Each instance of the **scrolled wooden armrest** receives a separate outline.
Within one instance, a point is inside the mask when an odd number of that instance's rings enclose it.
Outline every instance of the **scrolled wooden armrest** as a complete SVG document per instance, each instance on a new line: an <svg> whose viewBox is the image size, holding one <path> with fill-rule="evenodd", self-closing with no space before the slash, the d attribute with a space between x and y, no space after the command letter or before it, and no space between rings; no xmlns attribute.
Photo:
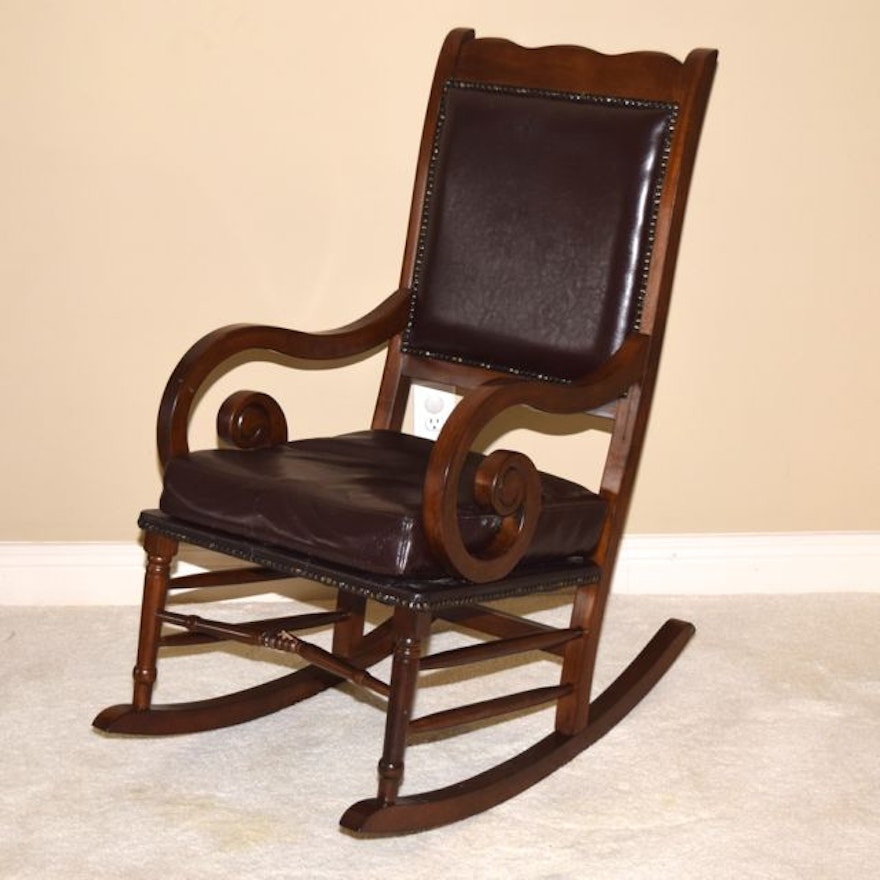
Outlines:
<svg viewBox="0 0 880 880"><path fill-rule="evenodd" d="M170 459L188 452L187 430L193 403L206 380L215 369L231 358L249 351L267 351L302 360L330 362L363 354L384 344L404 328L408 315L409 291L401 287L375 309L359 320L334 330L312 333L277 327L251 324L230 325L211 332L194 344L181 359L168 380L160 405L157 426L157 444L160 461L163 468Z"/></svg>
<svg viewBox="0 0 880 880"><path fill-rule="evenodd" d="M427 539L433 552L450 573L477 583L489 582L506 576L524 556L531 541L541 509L541 486L536 467L525 455L499 450L487 457L477 474L474 492L477 503L486 510L501 517L501 528L489 546L476 553L465 547L458 521L458 497L462 470L467 456L481 430L502 412L514 406L526 405L551 414L569 414L594 409L619 398L643 377L649 353L649 336L632 333L615 355L595 371L570 384L556 385L512 378L492 380L466 394L450 416L434 446L425 478L422 510Z"/></svg>
<svg viewBox="0 0 880 880"><path fill-rule="evenodd" d="M239 390L225 399L218 412L216 422L216 430L219 438L230 445L240 449L253 449L273 446L286 442L288 438L288 430L286 418L279 404L270 396L263 393L246 390Z"/></svg>

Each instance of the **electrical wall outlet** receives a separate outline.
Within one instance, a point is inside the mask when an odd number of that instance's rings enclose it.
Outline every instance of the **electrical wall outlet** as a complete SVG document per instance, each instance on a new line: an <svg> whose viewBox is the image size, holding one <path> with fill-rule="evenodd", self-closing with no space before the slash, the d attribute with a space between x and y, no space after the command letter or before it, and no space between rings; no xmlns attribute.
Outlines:
<svg viewBox="0 0 880 880"><path fill-rule="evenodd" d="M436 386L413 383L412 388L412 400L413 432L416 436L433 440L437 439L448 417L460 399L459 395Z"/></svg>

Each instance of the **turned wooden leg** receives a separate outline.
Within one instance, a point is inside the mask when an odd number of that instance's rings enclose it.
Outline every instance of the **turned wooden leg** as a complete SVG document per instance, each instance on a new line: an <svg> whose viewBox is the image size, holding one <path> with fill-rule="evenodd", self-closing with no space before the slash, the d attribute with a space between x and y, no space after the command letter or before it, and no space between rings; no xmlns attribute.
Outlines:
<svg viewBox="0 0 880 880"><path fill-rule="evenodd" d="M150 709L153 686L157 676L157 657L162 624L156 615L164 609L168 590L171 563L178 549L178 541L149 531L144 539L147 556L137 658L133 673L134 684L133 707L137 712Z"/></svg>
<svg viewBox="0 0 880 880"><path fill-rule="evenodd" d="M387 710L383 755L379 763L379 776L378 799L385 804L393 804L396 799L404 773L404 754L406 750L408 731L416 693L422 640L427 636L431 621L430 614L397 607L394 613L394 621L396 637L393 655L391 678L391 690Z"/></svg>

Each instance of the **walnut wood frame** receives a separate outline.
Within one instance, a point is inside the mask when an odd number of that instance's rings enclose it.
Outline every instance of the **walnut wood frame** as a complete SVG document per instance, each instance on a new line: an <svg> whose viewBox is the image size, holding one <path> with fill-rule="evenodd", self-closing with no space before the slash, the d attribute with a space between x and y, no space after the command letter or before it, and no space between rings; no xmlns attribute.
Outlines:
<svg viewBox="0 0 880 880"><path fill-rule="evenodd" d="M193 404L217 368L246 352L271 352L295 359L334 363L387 346L387 358L371 427L400 431L412 380L441 381L465 393L434 445L424 485L423 519L431 550L451 575L440 585L378 578L202 530L149 511L143 514L147 567L132 703L106 708L93 723L111 733L162 734L197 731L242 722L293 704L342 681L351 680L389 699L377 797L353 804L341 818L344 828L361 833L399 833L431 827L472 815L522 791L592 744L630 711L671 665L695 630L687 622L668 620L634 661L602 695L590 699L598 641L647 425L691 174L716 61L713 50L694 50L683 63L656 52L611 57L576 47L523 48L503 40L474 38L472 30L450 32L439 56L420 149L400 287L364 319L321 335L258 325L233 325L208 334L187 352L168 381L159 409L157 440L161 465L188 452L188 424ZM407 325L434 130L444 84L453 79L563 91L585 82L592 93L674 103L679 108L655 224L653 248L638 332L631 332L616 354L596 371L568 384L553 384L407 353L401 341ZM482 428L508 409L522 404L552 415L604 408L614 423L600 491L609 506L598 546L590 562L561 562L547 570L519 568L541 506L534 465L517 452L490 455L477 475L477 497L504 520L494 545L477 555L464 547L456 515L459 480L464 459ZM509 761L447 789L405 797L399 795L408 736L506 714L546 702L557 705L554 731ZM299 654L308 665L276 681L211 700L168 706L153 705L152 692L160 647L231 640ZM423 717L411 718L419 671L533 650L547 651L563 659L558 684ZM338 587L337 609L333 612L232 625L199 617L177 615L165 608L169 590L263 581L294 574ZM219 436L242 448L286 442L287 422L279 406L265 395L241 391L225 401L218 415ZM574 590L570 625L557 630L503 613L486 604L502 597L564 587ZM182 540L255 562L255 567L172 579L169 568ZM422 646L435 618L494 636L491 642L422 658ZM323 650L294 634L319 622L334 627L332 650ZM366 599L392 607L391 617L365 634ZM393 657L390 683L378 681L367 669L389 653ZM163 624L182 631L167 635Z"/></svg>

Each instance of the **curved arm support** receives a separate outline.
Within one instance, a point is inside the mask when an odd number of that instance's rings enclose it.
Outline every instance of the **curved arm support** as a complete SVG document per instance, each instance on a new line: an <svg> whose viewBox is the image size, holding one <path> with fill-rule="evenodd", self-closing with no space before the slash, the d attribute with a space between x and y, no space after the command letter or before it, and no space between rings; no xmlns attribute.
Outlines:
<svg viewBox="0 0 880 880"><path fill-rule="evenodd" d="M458 521L458 497L463 466L474 441L485 426L504 411L514 406L525 405L550 414L570 414L594 409L619 398L642 379L648 358L650 338L642 334L631 334L612 358L595 371L568 385L551 385L534 381L503 378L485 383L466 395L451 414L435 444L429 462L424 485L423 516L428 542L435 555L452 574L477 583L489 582L506 576L522 558L531 542L540 512L541 498L540 479L532 462L522 454L498 451L487 457L477 474L474 492L478 505L502 517L502 527L489 546L475 553L465 547Z"/></svg>
<svg viewBox="0 0 880 880"><path fill-rule="evenodd" d="M313 361L328 361L339 360L365 353L384 344L404 328L408 314L410 291L401 287L375 309L359 320L334 330L318 333L309 333L277 327L248 324L229 325L209 333L192 346L178 364L168 381L160 405L157 426L157 441L159 457L163 468L170 459L188 452L187 432L189 419L194 402L205 381L216 368L233 357L247 351L269 351L294 358Z"/></svg>

